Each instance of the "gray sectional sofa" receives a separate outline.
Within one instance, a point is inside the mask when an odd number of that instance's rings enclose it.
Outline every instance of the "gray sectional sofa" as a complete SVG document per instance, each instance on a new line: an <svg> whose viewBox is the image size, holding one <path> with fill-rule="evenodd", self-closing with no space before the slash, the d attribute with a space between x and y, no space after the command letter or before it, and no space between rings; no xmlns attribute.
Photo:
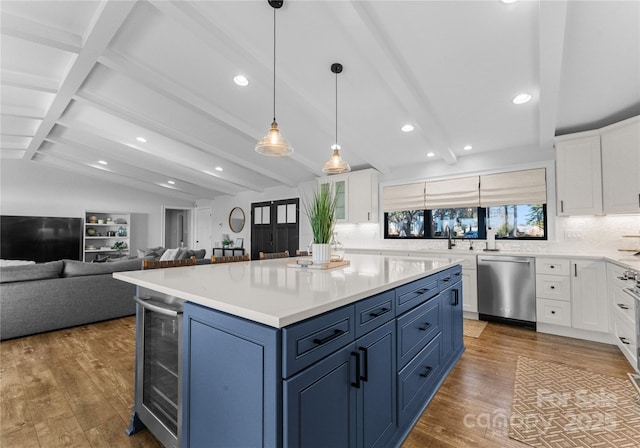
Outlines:
<svg viewBox="0 0 640 448"><path fill-rule="evenodd" d="M139 258L105 263L87 263L70 260L63 260L37 264L3 267L0 271L0 339L3 340L136 314L134 298L135 286L112 278L112 272L128 271L141 269L142 259Z"/></svg>

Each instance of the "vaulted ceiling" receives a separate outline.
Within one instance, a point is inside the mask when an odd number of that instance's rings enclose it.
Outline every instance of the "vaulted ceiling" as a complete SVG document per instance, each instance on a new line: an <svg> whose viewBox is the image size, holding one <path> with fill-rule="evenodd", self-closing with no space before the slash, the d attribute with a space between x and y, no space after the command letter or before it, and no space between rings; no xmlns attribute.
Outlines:
<svg viewBox="0 0 640 448"><path fill-rule="evenodd" d="M119 1L1 1L1 124L0 155L3 159L21 159L184 199L209 198L248 190L259 191L279 185L295 186L318 176L336 138L336 78L330 71L332 62L341 62L345 69L338 77L338 135L343 157L355 168L373 167L384 173L438 160L454 165L466 154L525 148L533 151L551 147L553 135L596 127L640 113L640 1L522 1L506 4L498 0L453 1L286 1L277 13L276 116L282 133L296 149L291 157L267 158L254 152L256 141L267 133L273 113L273 10L265 1ZM510 102L519 92L529 92L534 98L522 106ZM241 88L232 81L237 73L248 77L249 85ZM415 126L413 133L400 131L406 122Z"/></svg>

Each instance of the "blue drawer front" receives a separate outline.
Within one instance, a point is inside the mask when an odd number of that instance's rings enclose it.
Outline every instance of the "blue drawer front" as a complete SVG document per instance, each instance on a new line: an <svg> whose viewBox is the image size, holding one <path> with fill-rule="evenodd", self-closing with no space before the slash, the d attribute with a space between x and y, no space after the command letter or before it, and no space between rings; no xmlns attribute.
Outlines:
<svg viewBox="0 0 640 448"><path fill-rule="evenodd" d="M354 306L350 305L304 321L282 329L283 356L283 378L287 378L332 353L347 344L355 340L355 327Z"/></svg>
<svg viewBox="0 0 640 448"><path fill-rule="evenodd" d="M396 288L396 313L399 315L409 310L433 297L439 293L438 279L439 275L435 274L430 276Z"/></svg>
<svg viewBox="0 0 640 448"><path fill-rule="evenodd" d="M459 281L461 281L462 277L462 269L459 265L448 269L440 273L438 282L439 284L439 289L442 290Z"/></svg>
<svg viewBox="0 0 640 448"><path fill-rule="evenodd" d="M441 336L439 333L410 363L399 372L398 377L398 419L400 425L408 423L415 417L415 413L418 407L424 405L424 399L435 387L438 384L439 378L441 352L441 346L440 344Z"/></svg>
<svg viewBox="0 0 640 448"><path fill-rule="evenodd" d="M355 303L356 329L356 339L361 336L395 318L395 294L393 290L379 294L368 299Z"/></svg>
<svg viewBox="0 0 640 448"><path fill-rule="evenodd" d="M417 353L421 351L426 344L437 335L440 330L441 300L436 299L432 299L397 319L397 360L398 368L401 368L414 357Z"/></svg>

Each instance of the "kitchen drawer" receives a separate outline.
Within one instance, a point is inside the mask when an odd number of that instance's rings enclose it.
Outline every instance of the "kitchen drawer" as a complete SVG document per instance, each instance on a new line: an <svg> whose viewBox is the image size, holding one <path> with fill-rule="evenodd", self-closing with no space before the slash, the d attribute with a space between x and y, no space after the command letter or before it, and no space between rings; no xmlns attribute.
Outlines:
<svg viewBox="0 0 640 448"><path fill-rule="evenodd" d="M567 276L563 276L543 274L536 274L536 296L539 297L548 299L570 301L571 299L571 278Z"/></svg>
<svg viewBox="0 0 640 448"><path fill-rule="evenodd" d="M398 373L397 396L398 394L398 415L399 425L401 426L409 422L414 418L419 407L425 403L425 398L434 391L438 383L440 367L441 349L441 333L439 333L413 360Z"/></svg>
<svg viewBox="0 0 640 448"><path fill-rule="evenodd" d="M391 320L395 317L395 292L391 290L358 302L355 305L356 325L355 327L356 339L381 325Z"/></svg>
<svg viewBox="0 0 640 448"><path fill-rule="evenodd" d="M399 315L430 299L439 293L438 280L439 274L435 274L425 278L400 286L395 289L396 293L396 314Z"/></svg>
<svg viewBox="0 0 640 448"><path fill-rule="evenodd" d="M283 356L283 377L287 378L306 367L330 354L338 349L355 340L355 317L354 306L350 305L321 315L284 328L282 332Z"/></svg>
<svg viewBox="0 0 640 448"><path fill-rule="evenodd" d="M570 270L571 268L569 259L551 258L536 258L536 274L561 275L566 276L570 276Z"/></svg>
<svg viewBox="0 0 640 448"><path fill-rule="evenodd" d="M461 281L462 277L462 270L461 266L455 266L444 271L439 274L438 280L439 290L443 290L447 288L451 285L459 281Z"/></svg>
<svg viewBox="0 0 640 448"><path fill-rule="evenodd" d="M537 322L557 325L571 327L571 303L566 301L537 298L536 301L536 318Z"/></svg>
<svg viewBox="0 0 640 448"><path fill-rule="evenodd" d="M441 300L437 299L432 299L410 311L397 319L397 364L399 369L412 359L416 354L422 350L427 343L437 335L440 330Z"/></svg>
<svg viewBox="0 0 640 448"><path fill-rule="evenodd" d="M613 305L615 313L619 313L627 319L629 324L634 325L636 324L636 316L635 312L636 302L634 298L630 294L620 287L614 286L612 289L612 295Z"/></svg>
<svg viewBox="0 0 640 448"><path fill-rule="evenodd" d="M637 366L637 358L638 354L637 347L637 336L634 327L628 324L622 316L614 315L614 321L615 333L617 345L634 368Z"/></svg>

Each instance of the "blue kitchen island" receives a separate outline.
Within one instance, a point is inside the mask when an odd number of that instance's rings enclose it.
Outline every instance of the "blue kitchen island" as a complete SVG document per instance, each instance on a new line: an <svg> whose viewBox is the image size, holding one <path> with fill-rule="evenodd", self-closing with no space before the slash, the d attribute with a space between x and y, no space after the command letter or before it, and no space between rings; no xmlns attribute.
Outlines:
<svg viewBox="0 0 640 448"><path fill-rule="evenodd" d="M118 273L114 277L138 285L139 294L158 294L185 299L182 327L181 408L179 444L183 447L383 447L400 445L463 352L461 267L456 260L349 254L350 266L327 270L292 267L293 258Z"/></svg>

